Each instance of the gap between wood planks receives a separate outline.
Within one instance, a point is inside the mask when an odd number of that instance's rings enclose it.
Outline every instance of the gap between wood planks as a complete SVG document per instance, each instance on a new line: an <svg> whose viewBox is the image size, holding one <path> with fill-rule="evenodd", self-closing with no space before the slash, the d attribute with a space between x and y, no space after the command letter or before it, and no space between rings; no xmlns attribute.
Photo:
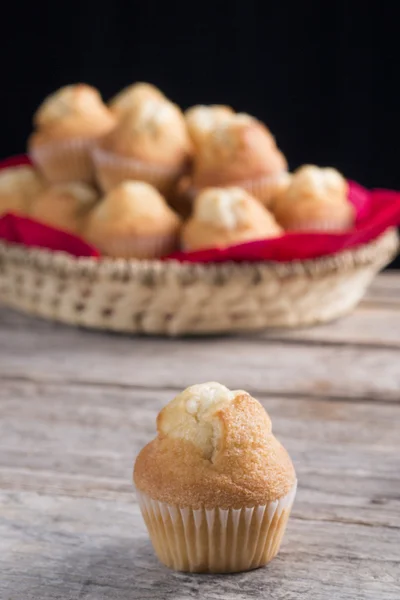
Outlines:
<svg viewBox="0 0 400 600"><path fill-rule="evenodd" d="M164 385L159 386L149 385L133 384L121 382L97 381L88 381L70 378L58 378L44 377L29 375L11 375L0 372L0 380L12 384L25 383L35 385L58 385L62 387L77 386L75 387L114 390L123 390L156 392L169 392L176 395L182 391L182 388L178 386ZM400 398L387 399L383 397L367 396L350 396L330 394L324 394L321 392L295 392L273 389L267 391L247 386L246 391L254 397L261 400L271 398L280 398L290 400L305 400L309 399L318 400L329 402L340 402L374 404L392 406L400 405Z"/></svg>
<svg viewBox="0 0 400 600"><path fill-rule="evenodd" d="M174 394L179 394L182 390L179 386L148 386L136 384L85 381L77 379L54 379L20 375L16 376L10 375L5 375L0 373L0 382L4 381L12 383L29 383L39 385L48 385L73 386L87 388L103 388L107 389L157 392L164 391ZM383 398L379 398L364 396L349 397L337 395L321 395L317 393L295 392L277 390L263 391L247 387L246 391L255 398L260 399L264 399L276 397L289 400L316 399L331 402L341 402L382 404L393 406L397 405L397 400L387 400ZM400 397L398 401L400 405Z"/></svg>
<svg viewBox="0 0 400 600"><path fill-rule="evenodd" d="M357 519L346 519L342 517L330 518L310 518L306 516L301 516L298 514L296 514L295 504L290 518L300 521L305 521L310 523L314 522L321 523L333 523L346 526L349 525L356 525L366 527L377 528L377 527L385 529L397 530L400 531L400 527L396 525L386 524L380 524L372 522L369 522ZM392 561L396 564L400 564L400 559L397 561Z"/></svg>

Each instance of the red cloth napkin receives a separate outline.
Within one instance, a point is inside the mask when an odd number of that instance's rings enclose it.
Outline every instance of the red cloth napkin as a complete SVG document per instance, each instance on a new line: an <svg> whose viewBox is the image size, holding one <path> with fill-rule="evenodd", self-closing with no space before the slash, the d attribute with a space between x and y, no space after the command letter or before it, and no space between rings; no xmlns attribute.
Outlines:
<svg viewBox="0 0 400 600"><path fill-rule="evenodd" d="M0 162L0 170L16 166L29 165L33 164L32 163L30 159L27 155L16 155L18 156L13 156L8 158L1 161Z"/></svg>
<svg viewBox="0 0 400 600"><path fill-rule="evenodd" d="M40 247L55 251L62 251L70 254L76 257L100 257L99 252L80 238L64 231L59 230L25 217L9 213L0 218L0 239L10 242L22 244L29 247Z"/></svg>
<svg viewBox="0 0 400 600"><path fill-rule="evenodd" d="M278 238L244 243L224 249L210 249L193 252L177 252L164 260L173 259L183 262L194 262L251 261L270 260L282 262L300 259L309 259L331 254L369 242L389 228L400 224L400 192L385 190L367 190L355 182L349 182L349 199L356 208L356 223L352 229L343 233L286 233ZM76 256L96 257L100 256L98 251L76 236L52 228L25 217L8 214L0 218L0 239L29 246L47 248L54 251L63 251ZM26 156L16 156L0 163L0 169L31 163Z"/></svg>

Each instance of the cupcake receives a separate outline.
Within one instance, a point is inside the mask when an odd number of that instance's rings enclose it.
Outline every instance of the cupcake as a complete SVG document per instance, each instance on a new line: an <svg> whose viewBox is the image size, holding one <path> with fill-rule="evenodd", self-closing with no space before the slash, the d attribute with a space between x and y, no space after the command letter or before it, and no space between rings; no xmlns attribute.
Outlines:
<svg viewBox="0 0 400 600"><path fill-rule="evenodd" d="M147 183L134 181L125 181L108 193L90 214L85 232L86 239L104 254L114 257L150 259L170 254L177 248L179 236L180 219L169 207L164 199L157 190Z"/></svg>
<svg viewBox="0 0 400 600"><path fill-rule="evenodd" d="M245 189L267 206L272 198L279 192L287 187L288 182L287 163L284 156L277 147L274 138L266 127L254 118L244 114L236 114L217 123L209 135L205 136L201 143L196 148L192 185L195 190L213 186L223 187L232 186L238 186Z"/></svg>
<svg viewBox="0 0 400 600"><path fill-rule="evenodd" d="M231 107L223 105L197 105L188 109L185 113L185 119L189 135L195 150L205 144L207 139L212 133L219 123L224 122L231 118L235 113ZM196 192L193 186L192 177L188 171L178 182L173 195L169 198L169 202L178 213L185 219L191 215L193 202Z"/></svg>
<svg viewBox="0 0 400 600"><path fill-rule="evenodd" d="M36 197L32 204L30 215L33 219L55 228L79 235L83 230L90 211L95 205L99 197L95 189L87 184L80 182L69 182L71 183L58 184L50 187Z"/></svg>
<svg viewBox="0 0 400 600"><path fill-rule="evenodd" d="M0 216L7 213L24 214L29 214L31 203L35 196L44 190L45 185L42 179L32 166L22 166L12 167L0 170Z"/></svg>
<svg viewBox="0 0 400 600"><path fill-rule="evenodd" d="M272 209L276 218L285 230L308 231L344 231L353 225L355 217L355 209L348 199L348 184L344 177L336 170L332 168L320 168L310 165L305 165L296 170L293 174L288 189L277 197L273 202Z"/></svg>
<svg viewBox="0 0 400 600"><path fill-rule="evenodd" d="M185 250L197 250L210 247L217 247L221 248L247 241L277 237L282 234L282 229L276 222L272 214L261 204L243 189L234 187L232 188L209 188L200 193L195 201L193 215L185 224L182 231L182 244Z"/></svg>
<svg viewBox="0 0 400 600"><path fill-rule="evenodd" d="M48 181L55 183L70 181L78 181L91 182L93 178L93 168L91 158L91 147L94 141L108 132L115 126L115 118L109 110L103 103L100 95L96 89L84 84L77 84L64 87L47 97L34 116L35 131L28 140L28 151L33 161Z"/></svg>
<svg viewBox="0 0 400 600"><path fill-rule="evenodd" d="M108 105L110 109L117 118L119 118L127 112L137 103L141 103L151 99L162 100L166 100L166 98L162 92L155 86L151 84L142 82L139 82L125 88L109 101Z"/></svg>
<svg viewBox="0 0 400 600"><path fill-rule="evenodd" d="M231 107L223 105L212 105L208 106L202 105L197 105L188 109L185 113L185 118L190 137L195 147L201 145L218 125L227 121L235 114Z"/></svg>
<svg viewBox="0 0 400 600"><path fill-rule="evenodd" d="M275 557L279 550L296 492L296 476L290 457L272 433L270 418L259 402L242 390L231 391L217 383L206 383L189 387L168 404L159 414L157 420L158 436L141 450L136 460L134 468L134 481L141 510L156 553L161 562L172 569L194 572L235 572L253 569L263 566Z"/></svg>
<svg viewBox="0 0 400 600"><path fill-rule="evenodd" d="M103 190L108 191L121 182L128 179L142 180L151 184L164 194L168 194L187 167L187 162L190 155L191 147L183 115L177 106L168 101L153 98L145 101L135 103L128 112L123 115L115 129L108 134L98 145L94 150L93 157L98 180Z"/></svg>

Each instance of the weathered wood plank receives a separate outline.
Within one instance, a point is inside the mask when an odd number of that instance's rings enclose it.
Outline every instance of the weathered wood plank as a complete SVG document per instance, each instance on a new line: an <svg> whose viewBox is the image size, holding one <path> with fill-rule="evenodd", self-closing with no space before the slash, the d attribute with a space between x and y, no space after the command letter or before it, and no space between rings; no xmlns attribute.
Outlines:
<svg viewBox="0 0 400 600"><path fill-rule="evenodd" d="M2 516L0 531L0 566L3 576L0 581L0 595L4 600L29 599L51 600L60 598L93 600L164 599L206 599L242 600L250 598L272 598L279 600L310 598L317 600L398 600L400 591L399 576L398 531L353 524L339 525L335 523L291 519L280 555L265 569L233 576L197 576L174 573L159 565L152 552L137 505L122 501L96 501L79 498L52 497L32 493L28 494L14 494L10 499L1 494Z"/></svg>
<svg viewBox="0 0 400 600"><path fill-rule="evenodd" d="M367 345L391 348L400 348L400 294L398 310L391 306L374 305L374 303L363 303L350 315L329 324L308 328L293 330L286 329L269 331L258 334L248 335L241 335L232 339L255 339L280 340L284 341L288 339L309 343L321 342L325 345ZM42 320L28 317L11 310L0 309L0 326L3 331L27 330L36 331L42 335L55 329L61 334L71 329L69 327L46 322Z"/></svg>
<svg viewBox="0 0 400 600"><path fill-rule="evenodd" d="M80 330L43 323L37 328L29 327L29 320L24 328L16 328L11 332L0 328L0 378L26 378L36 381L51 381L144 387L152 383L155 387L180 389L195 382L211 380L222 381L231 388L247 387L250 391L266 393L363 398L380 401L400 401L400 387L399 350L395 348L382 348L355 346L300 345L296 342L267 341L256 337L247 339L224 337L209 338L205 341L196 339L175 340L156 338L138 338Z"/></svg>
<svg viewBox="0 0 400 600"><path fill-rule="evenodd" d="M368 288L363 301L364 304L371 304L381 306L391 306L400 310L400 278L399 271L386 271L375 278L371 286Z"/></svg>
<svg viewBox="0 0 400 600"><path fill-rule="evenodd" d="M309 328L293 330L282 330L262 333L260 337L269 340L295 340L306 343L321 343L331 345L364 345L400 349L400 310L393 310L393 308L377 308L367 304L363 304L351 314L332 323Z"/></svg>
<svg viewBox="0 0 400 600"><path fill-rule="evenodd" d="M378 289L383 290L385 289L394 291L397 290L400 292L400 275L398 270L386 270L378 275L373 281L371 285L368 289L373 291Z"/></svg>

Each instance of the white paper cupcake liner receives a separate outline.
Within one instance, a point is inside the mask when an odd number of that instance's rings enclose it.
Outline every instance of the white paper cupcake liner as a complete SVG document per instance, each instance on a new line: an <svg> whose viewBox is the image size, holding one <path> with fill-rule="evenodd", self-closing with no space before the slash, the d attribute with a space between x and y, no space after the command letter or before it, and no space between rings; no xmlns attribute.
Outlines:
<svg viewBox="0 0 400 600"><path fill-rule="evenodd" d="M225 185L212 185L204 187L238 187L243 189L256 198L265 206L268 208L276 196L278 195L288 187L290 179L290 174L286 172L282 172L277 174L269 175L253 179L249 179L226 183ZM198 194L205 188L197 188L193 186L186 185L181 192L181 196L185 198L188 206L190 207Z"/></svg>
<svg viewBox="0 0 400 600"><path fill-rule="evenodd" d="M154 186L163 194L169 194L175 185L182 173L182 168L173 168L150 164L144 162L133 158L120 156L104 150L102 148L94 146L92 150L92 156L96 177L100 186L104 192L107 192L123 181L130 180L144 181Z"/></svg>
<svg viewBox="0 0 400 600"><path fill-rule="evenodd" d="M118 236L103 239L100 249L103 253L114 257L129 258L150 259L165 256L176 250L178 246L178 237L177 233L169 234L145 235L127 237L122 234Z"/></svg>
<svg viewBox="0 0 400 600"><path fill-rule="evenodd" d="M167 566L175 570L193 572L217 572L221 573L245 571L263 566L275 557L279 550L294 500L297 486L297 481L288 494L284 497L262 506L248 507L239 509L201 508L195 510L166 504L152 499L144 493L137 490L138 501L155 551L160 561Z"/></svg>
<svg viewBox="0 0 400 600"><path fill-rule="evenodd" d="M337 221L321 220L315 220L313 221L303 221L291 224L290 227L286 227L286 231L301 232L312 232L317 233L319 232L324 233L328 232L333 233L340 233L346 230L351 226L351 221L345 220L341 223Z"/></svg>
<svg viewBox="0 0 400 600"><path fill-rule="evenodd" d="M88 183L92 183L94 179L94 172L91 155L91 148L94 140L85 138L76 138L74 139L50 142L30 149L29 154L33 162L49 182L54 183L60 183L74 181L80 181Z"/></svg>
<svg viewBox="0 0 400 600"><path fill-rule="evenodd" d="M254 179L240 181L237 185L247 191L261 202L268 208L275 197L288 187L290 180L290 175L286 172L282 172L280 173L266 176Z"/></svg>

